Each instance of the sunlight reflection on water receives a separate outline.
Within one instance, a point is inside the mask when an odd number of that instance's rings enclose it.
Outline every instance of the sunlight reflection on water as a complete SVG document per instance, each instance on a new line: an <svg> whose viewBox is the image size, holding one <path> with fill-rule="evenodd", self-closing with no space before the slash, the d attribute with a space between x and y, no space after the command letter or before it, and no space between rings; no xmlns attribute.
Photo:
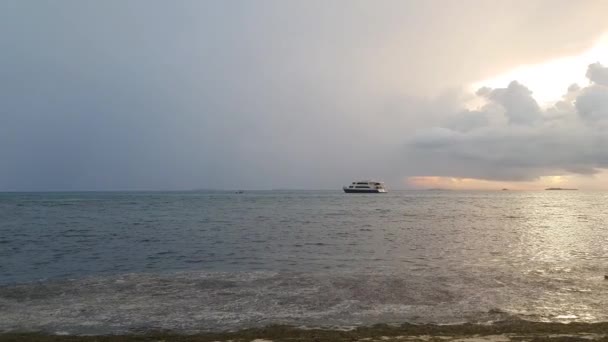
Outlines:
<svg viewBox="0 0 608 342"><path fill-rule="evenodd" d="M172 329L176 323L185 329L232 328L276 323L353 325L380 322L436 322L491 321L516 317L540 321L608 321L608 282L603 279L606 269L608 229L607 193L597 192L507 192L405 191L379 195L351 195L328 191L243 193L100 193L66 194L0 194L0 217L0 301L4 314L0 328L42 328L50 326L68 330L109 332L143 326Z"/></svg>

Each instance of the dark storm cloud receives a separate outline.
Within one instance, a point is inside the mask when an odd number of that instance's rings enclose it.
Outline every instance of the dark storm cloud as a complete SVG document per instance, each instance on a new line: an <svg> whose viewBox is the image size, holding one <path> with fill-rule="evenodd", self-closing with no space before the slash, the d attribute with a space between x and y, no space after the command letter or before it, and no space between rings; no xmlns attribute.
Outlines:
<svg viewBox="0 0 608 342"><path fill-rule="evenodd" d="M603 84L601 77L608 69L597 63L589 66L587 75L593 83L586 87L571 86L563 100L546 109L540 109L525 86L513 81L507 88L491 89L483 88L477 94L489 102L479 111L463 111L444 124L429 130L422 130L411 140L408 146L410 157L419 162L421 170L431 175L514 181L533 180L540 176L570 173L589 175L608 167L608 137L605 133L608 126L608 86ZM471 126L470 121L479 123Z"/></svg>

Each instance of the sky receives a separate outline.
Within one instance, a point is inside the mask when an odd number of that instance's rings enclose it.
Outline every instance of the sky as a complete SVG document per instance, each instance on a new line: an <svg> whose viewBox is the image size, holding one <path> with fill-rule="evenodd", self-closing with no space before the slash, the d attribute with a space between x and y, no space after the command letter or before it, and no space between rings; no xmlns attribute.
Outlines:
<svg viewBox="0 0 608 342"><path fill-rule="evenodd" d="M458 189L541 189L552 185L592 190L608 188L608 137L603 134L608 126L608 1L531 0L497 1L475 0L331 0L290 1L274 0L210 1L112 0L3 0L0 7L0 191L252 189L336 189L358 179L384 179L389 189L447 188Z"/></svg>

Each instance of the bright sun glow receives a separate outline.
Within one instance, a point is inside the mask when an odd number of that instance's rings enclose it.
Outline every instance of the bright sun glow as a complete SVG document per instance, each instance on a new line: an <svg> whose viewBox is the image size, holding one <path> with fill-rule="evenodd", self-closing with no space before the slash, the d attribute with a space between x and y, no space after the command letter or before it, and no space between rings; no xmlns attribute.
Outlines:
<svg viewBox="0 0 608 342"><path fill-rule="evenodd" d="M409 177L405 179L405 185L412 188L421 189L440 189L463 190L499 190L503 189L516 190L541 190L548 187L567 187L576 188L581 184L585 187L585 183L593 180L593 178L573 175L550 175L541 177L537 180L525 181L521 182L497 181L478 179L449 177L427 176ZM606 174L597 176L607 177Z"/></svg>
<svg viewBox="0 0 608 342"><path fill-rule="evenodd" d="M533 96L541 106L550 104L556 102L565 94L567 89L571 84L576 83L581 86L587 85L588 81L585 76L586 71L589 64L597 62L606 62L608 59L608 35L603 35L595 44L592 48L578 55L559 58L542 63L533 65L523 65L495 77L472 84L472 90L475 91L483 86L493 88L506 87L511 81L515 80L523 84L533 92Z"/></svg>

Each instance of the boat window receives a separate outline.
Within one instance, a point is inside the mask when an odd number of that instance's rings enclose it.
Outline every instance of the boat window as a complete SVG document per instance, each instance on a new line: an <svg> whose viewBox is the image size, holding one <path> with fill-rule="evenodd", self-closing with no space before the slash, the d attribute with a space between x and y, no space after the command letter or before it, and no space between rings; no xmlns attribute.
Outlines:
<svg viewBox="0 0 608 342"><path fill-rule="evenodd" d="M355 184L362 185L368 185L368 183L366 182L359 182Z"/></svg>
<svg viewBox="0 0 608 342"><path fill-rule="evenodd" d="M362 188L369 189L369 187L367 186L357 186L354 188Z"/></svg>

